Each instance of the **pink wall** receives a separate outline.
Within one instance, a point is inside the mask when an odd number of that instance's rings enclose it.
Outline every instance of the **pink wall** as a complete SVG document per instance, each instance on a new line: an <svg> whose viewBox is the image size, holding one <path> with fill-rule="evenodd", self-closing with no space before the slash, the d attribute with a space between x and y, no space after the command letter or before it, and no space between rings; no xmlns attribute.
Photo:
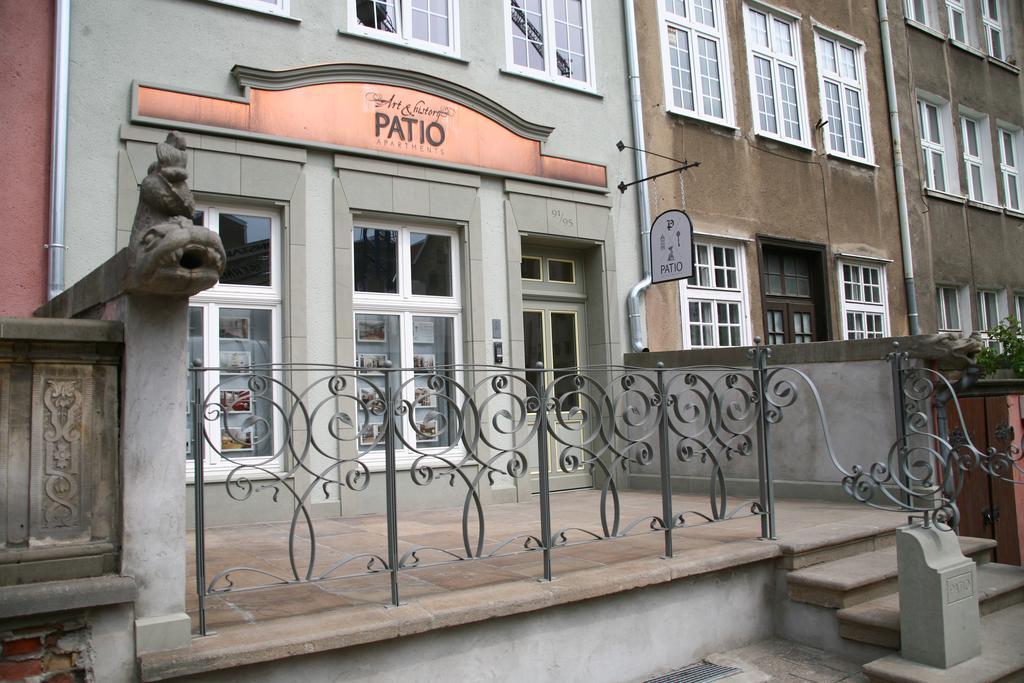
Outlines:
<svg viewBox="0 0 1024 683"><path fill-rule="evenodd" d="M0 316L27 316L46 300L47 256L43 245L47 243L49 232L49 186L51 135L52 66L54 10L52 0L0 0L0 134L3 138L0 148L0 249L3 264L0 268Z"/></svg>

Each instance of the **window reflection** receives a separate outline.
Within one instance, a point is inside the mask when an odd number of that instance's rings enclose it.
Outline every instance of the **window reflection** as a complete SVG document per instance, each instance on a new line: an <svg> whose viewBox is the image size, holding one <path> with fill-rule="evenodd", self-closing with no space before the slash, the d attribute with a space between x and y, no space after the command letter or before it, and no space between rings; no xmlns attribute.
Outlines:
<svg viewBox="0 0 1024 683"><path fill-rule="evenodd" d="M398 231L356 227L353 232L354 268L354 285L357 292L398 293L398 277L397 255Z"/></svg>

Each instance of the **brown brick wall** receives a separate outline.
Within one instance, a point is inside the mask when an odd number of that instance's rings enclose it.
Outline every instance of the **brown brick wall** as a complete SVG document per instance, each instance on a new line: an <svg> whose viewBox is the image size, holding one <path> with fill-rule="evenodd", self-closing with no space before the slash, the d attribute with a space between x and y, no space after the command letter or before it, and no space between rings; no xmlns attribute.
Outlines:
<svg viewBox="0 0 1024 683"><path fill-rule="evenodd" d="M88 652L88 629L82 622L65 622L9 629L0 628L0 681L37 681L41 683L80 683L93 681Z"/></svg>

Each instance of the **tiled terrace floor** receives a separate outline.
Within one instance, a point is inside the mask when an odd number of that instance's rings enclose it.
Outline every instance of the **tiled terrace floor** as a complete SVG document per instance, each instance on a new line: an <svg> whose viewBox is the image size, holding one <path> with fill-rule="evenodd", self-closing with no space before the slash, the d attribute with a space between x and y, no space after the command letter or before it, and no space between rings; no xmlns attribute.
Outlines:
<svg viewBox="0 0 1024 683"><path fill-rule="evenodd" d="M390 599L389 575L385 573L240 592L207 597L207 621L210 629L316 613L361 605L386 604ZM402 602L440 593L543 577L541 552L515 552L522 544L510 544L499 551L501 557L412 568L399 573ZM291 576L288 547L288 522L207 527L207 581L228 567L247 566L287 578ZM899 516L875 511L858 504L789 500L776 503L779 539L841 535L842 529L867 526L892 527L900 523ZM315 573L325 572L332 564L366 552L386 557L386 519L382 514L315 520L316 546ZM663 555L663 533L650 533L643 522L630 532L638 535L554 549L552 554L554 577L572 582L571 572ZM682 558L700 549L700 556L727 555L749 546L760 534L759 518L750 516L705 525L695 516L687 520L695 525L674 531L675 557ZM461 508L399 513L399 554L418 546L434 546L462 554ZM537 534L539 513L536 501L486 506L485 553L517 535ZM552 529L579 527L600 533L599 492L587 490L552 495ZM627 492L621 495L622 526L635 519L661 514L661 500L657 493ZM190 546L188 556L187 606L195 626L197 611L194 553ZM673 501L674 511L707 511L707 497L677 494ZM310 547L307 533L296 539L296 554L300 575L304 575ZM266 576L242 572L232 575L235 585L241 587L267 582ZM341 573L361 572L366 565L365 559L344 566ZM424 565L444 559L439 553L424 553L421 559ZM572 532L569 541L585 540L585 534Z"/></svg>

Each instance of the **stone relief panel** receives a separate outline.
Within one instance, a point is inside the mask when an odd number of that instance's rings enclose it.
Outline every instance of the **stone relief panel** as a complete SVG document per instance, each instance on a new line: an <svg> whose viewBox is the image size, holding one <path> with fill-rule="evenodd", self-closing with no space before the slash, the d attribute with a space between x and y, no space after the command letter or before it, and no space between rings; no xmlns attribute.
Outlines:
<svg viewBox="0 0 1024 683"><path fill-rule="evenodd" d="M90 508L91 454L86 447L86 436L93 426L87 423L93 416L94 381L91 368L70 366L37 366L33 375L32 464L32 536L36 539L48 537L64 539L90 536Z"/></svg>

